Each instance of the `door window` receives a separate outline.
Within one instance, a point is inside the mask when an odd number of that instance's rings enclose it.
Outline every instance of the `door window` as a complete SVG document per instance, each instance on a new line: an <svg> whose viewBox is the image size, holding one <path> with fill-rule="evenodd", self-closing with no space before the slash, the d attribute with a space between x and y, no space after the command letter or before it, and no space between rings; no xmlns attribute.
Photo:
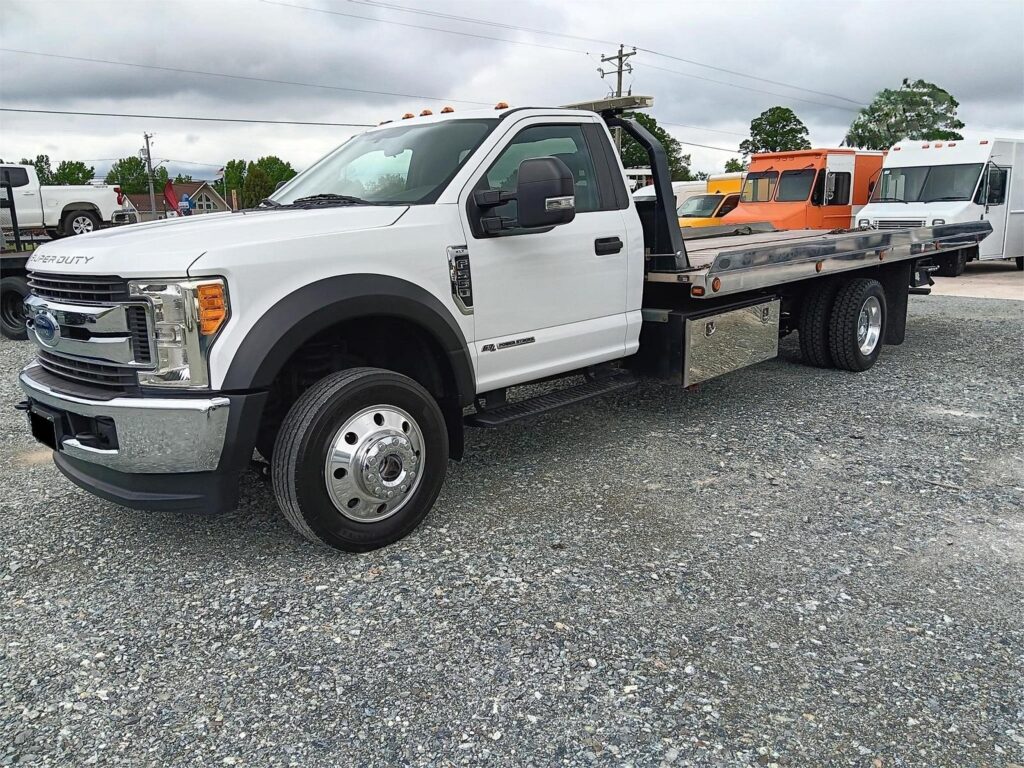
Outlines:
<svg viewBox="0 0 1024 768"><path fill-rule="evenodd" d="M516 188L519 165L525 160L544 157L554 157L562 161L574 176L576 214L601 210L601 206L593 160L580 125L562 124L532 126L522 130L503 151L484 176L477 189L512 191ZM493 209L493 215L511 218L515 218L517 212L515 200Z"/></svg>
<svg viewBox="0 0 1024 768"><path fill-rule="evenodd" d="M715 215L718 217L724 216L736 208L739 202L740 196L737 194L733 194L727 196Z"/></svg>
<svg viewBox="0 0 1024 768"><path fill-rule="evenodd" d="M850 198L852 174L848 172L837 172L828 174L826 183L825 204L831 206L845 206L850 204Z"/></svg>
<svg viewBox="0 0 1024 768"><path fill-rule="evenodd" d="M26 169L18 167L4 167L0 169L0 181L9 182L12 187L19 187L28 185L29 181Z"/></svg>
<svg viewBox="0 0 1024 768"><path fill-rule="evenodd" d="M985 204L990 205L1000 205L1005 204L1008 175L1009 169L991 166L988 175L986 199Z"/></svg>

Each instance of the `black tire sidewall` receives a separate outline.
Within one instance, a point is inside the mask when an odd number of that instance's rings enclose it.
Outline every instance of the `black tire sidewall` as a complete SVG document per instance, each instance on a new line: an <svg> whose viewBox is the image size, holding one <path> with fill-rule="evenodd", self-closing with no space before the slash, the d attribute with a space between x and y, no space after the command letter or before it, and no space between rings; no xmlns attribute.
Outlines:
<svg viewBox="0 0 1024 768"><path fill-rule="evenodd" d="M74 219L80 216L84 216L90 219L93 223L93 232L98 231L99 227L99 219L93 212L85 210L75 210L66 214L63 221L63 236L75 236L76 234L71 226Z"/></svg>
<svg viewBox="0 0 1024 768"><path fill-rule="evenodd" d="M414 382L398 375L382 373L365 375L343 387L316 412L310 429L300 442L294 474L295 494L304 519L317 536L331 546L352 551L366 551L384 546L405 536L419 524L431 508L443 484L448 458L447 431L441 411L431 396ZM325 486L324 469L326 458L332 439L345 420L358 411L374 405L393 405L407 412L417 423L423 435L426 456L421 481L409 502L397 513L378 523L360 523L345 517L332 502Z"/></svg>
<svg viewBox="0 0 1024 768"><path fill-rule="evenodd" d="M847 359L854 363L853 370L863 371L873 366L880 354L883 346L887 324L887 316L888 310L884 290L879 283L873 281L856 292L856 309L851 315L853 322L844 323L840 331L843 336L841 343L847 346ZM873 350L867 355L862 354L857 338L857 321L865 303L872 296L879 300L882 318L880 336Z"/></svg>
<svg viewBox="0 0 1024 768"><path fill-rule="evenodd" d="M7 302L9 293L14 293L25 299L29 294L29 287L26 279L18 276L0 278L0 302ZM0 330L4 337L14 340L24 340L28 338L27 329L23 321L19 326L13 326L8 323L6 317L0 316Z"/></svg>

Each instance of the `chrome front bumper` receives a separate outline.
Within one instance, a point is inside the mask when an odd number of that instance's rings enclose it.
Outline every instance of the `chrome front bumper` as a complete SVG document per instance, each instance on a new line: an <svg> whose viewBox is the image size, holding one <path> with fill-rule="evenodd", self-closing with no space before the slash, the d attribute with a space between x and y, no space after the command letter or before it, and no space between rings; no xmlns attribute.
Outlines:
<svg viewBox="0 0 1024 768"><path fill-rule="evenodd" d="M108 400L91 400L59 392L33 377L33 371L42 370L38 363L31 363L20 372L19 382L29 399L53 410L66 412L87 418L106 417L113 421L117 438L117 449L102 449L85 445L74 437L60 437L59 451L70 457L125 473L181 473L211 471L217 469L224 446L228 423L230 401L227 397L193 398L159 398L119 397Z"/></svg>

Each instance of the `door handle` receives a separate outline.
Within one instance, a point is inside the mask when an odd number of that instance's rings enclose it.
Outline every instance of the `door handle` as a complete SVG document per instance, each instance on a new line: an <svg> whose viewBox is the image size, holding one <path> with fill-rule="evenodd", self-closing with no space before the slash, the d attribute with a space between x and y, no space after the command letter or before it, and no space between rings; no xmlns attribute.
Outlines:
<svg viewBox="0 0 1024 768"><path fill-rule="evenodd" d="M611 237L597 238L595 241L595 255L609 255L617 253L621 251L623 244L620 238L616 236Z"/></svg>

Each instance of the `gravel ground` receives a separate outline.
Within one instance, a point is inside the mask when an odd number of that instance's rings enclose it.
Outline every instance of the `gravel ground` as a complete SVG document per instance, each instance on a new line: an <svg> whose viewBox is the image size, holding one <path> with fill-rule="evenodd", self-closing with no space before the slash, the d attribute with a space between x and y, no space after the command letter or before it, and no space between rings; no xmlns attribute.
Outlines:
<svg viewBox="0 0 1024 768"><path fill-rule="evenodd" d="M266 486L250 474L237 512L215 518L130 511L96 499L65 482L27 436L21 413L0 411L3 514L0 518L0 764L389 766L393 765L705 765L1008 766L1024 762L1024 302L913 296L907 345L887 349L873 371L856 375L796 366L796 338L784 339L782 358L707 384L698 392L644 383L639 390L501 431L471 431L467 461L453 466L439 501L425 525L406 540L376 553L352 557L319 549L295 536L273 506ZM27 344L0 346L0 401L17 401L14 372L32 354Z"/></svg>

